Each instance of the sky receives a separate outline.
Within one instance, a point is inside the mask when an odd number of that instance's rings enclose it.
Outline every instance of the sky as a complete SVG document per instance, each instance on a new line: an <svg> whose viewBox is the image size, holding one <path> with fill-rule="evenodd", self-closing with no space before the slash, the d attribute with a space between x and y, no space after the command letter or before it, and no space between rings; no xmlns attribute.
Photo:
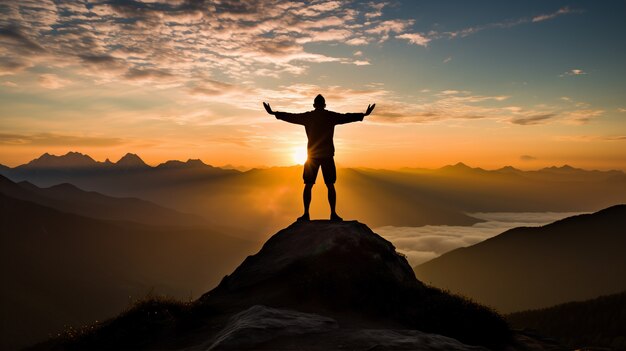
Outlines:
<svg viewBox="0 0 626 351"><path fill-rule="evenodd" d="M0 0L0 163L14 167L47 152L59 155L74 150L101 160L116 160L128 152L139 154L150 165L173 159L199 158L212 165L283 166L300 162L307 139L302 127L279 121L264 112L261 102L268 101L274 110L294 112L310 111L316 94L325 95L328 109L340 112L364 112L369 103L376 103L376 110L362 122L338 126L335 133L336 161L341 166L386 168L409 167L438 167L459 162L490 169L510 165L524 169L567 164L585 168L626 170L626 1L381 1L305 1L261 0L257 1L105 0L92 1Z"/></svg>

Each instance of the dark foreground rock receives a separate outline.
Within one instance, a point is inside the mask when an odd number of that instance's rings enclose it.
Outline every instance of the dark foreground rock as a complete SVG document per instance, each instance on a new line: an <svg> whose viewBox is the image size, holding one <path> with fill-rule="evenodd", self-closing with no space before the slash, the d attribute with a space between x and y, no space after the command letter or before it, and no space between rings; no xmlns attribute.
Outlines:
<svg viewBox="0 0 626 351"><path fill-rule="evenodd" d="M432 350L476 350L482 347L496 350L510 348L515 341L504 319L491 310L466 299L426 286L417 280L405 257L397 253L392 244L373 232L365 225L355 221L341 222L313 221L293 224L271 237L257 254L250 256L215 288L193 303L177 304L172 302L147 301L114 319L92 327L85 331L38 345L35 349L232 349L371 350L394 349Z"/></svg>
<svg viewBox="0 0 626 351"><path fill-rule="evenodd" d="M268 350L283 350L306 349L329 350L337 349L352 350L413 350L436 351L471 351L488 350L482 347L465 345L454 339L435 334L429 334L414 330L372 329L339 329L338 323L333 319L317 315L288 310L283 310L271 308L264 306L256 305L233 316L227 325L214 339L208 350L240 350L245 349Z"/></svg>

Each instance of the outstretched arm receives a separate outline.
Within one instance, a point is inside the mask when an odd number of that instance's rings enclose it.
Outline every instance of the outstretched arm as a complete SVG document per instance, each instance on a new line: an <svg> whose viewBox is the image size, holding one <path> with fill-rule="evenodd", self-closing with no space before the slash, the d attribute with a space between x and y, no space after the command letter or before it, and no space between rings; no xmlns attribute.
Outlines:
<svg viewBox="0 0 626 351"><path fill-rule="evenodd" d="M372 111L373 111L376 105L375 103L370 105L368 103L368 107L364 115L365 116L366 116L370 115Z"/></svg>
<svg viewBox="0 0 626 351"><path fill-rule="evenodd" d="M263 105L268 114L274 115L278 119L291 123L303 125L304 123L304 118L307 113L293 113L281 112L273 111L268 103L264 102L263 101Z"/></svg>
<svg viewBox="0 0 626 351"><path fill-rule="evenodd" d="M349 113L341 114L337 113L336 120L336 124L342 124L354 122L358 121L362 121L364 117L370 115L373 110L374 110L375 106L375 104L371 104L373 105L368 105L368 107L365 113Z"/></svg>
<svg viewBox="0 0 626 351"><path fill-rule="evenodd" d="M271 115L275 115L275 112L273 111L272 110L269 104L270 103L263 102L263 105L267 113Z"/></svg>

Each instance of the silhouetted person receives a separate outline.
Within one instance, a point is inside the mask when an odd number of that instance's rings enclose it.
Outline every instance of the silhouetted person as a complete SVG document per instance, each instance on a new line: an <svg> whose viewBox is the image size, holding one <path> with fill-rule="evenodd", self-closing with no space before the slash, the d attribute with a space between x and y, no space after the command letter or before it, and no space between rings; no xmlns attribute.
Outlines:
<svg viewBox="0 0 626 351"><path fill-rule="evenodd" d="M304 165L303 177L305 185L303 193L304 213L298 220L310 220L309 211L312 188L316 180L319 168L322 168L323 177L328 190L328 199L331 212L330 219L334 221L342 221L341 217L336 214L336 192L334 186L336 179L336 169L334 161L334 149L333 138L335 125L361 121L373 111L375 104L369 105L365 113L349 113L343 114L326 110L325 98L318 94L314 100L314 110L302 113L273 112L268 103L263 103L264 107L269 114L275 115L277 119L296 124L304 125L308 139L307 150L307 160Z"/></svg>

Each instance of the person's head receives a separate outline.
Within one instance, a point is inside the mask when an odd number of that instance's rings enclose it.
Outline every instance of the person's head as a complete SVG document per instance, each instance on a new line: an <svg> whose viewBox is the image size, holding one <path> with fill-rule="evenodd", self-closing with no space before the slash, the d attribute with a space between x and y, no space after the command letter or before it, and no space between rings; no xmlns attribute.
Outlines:
<svg viewBox="0 0 626 351"><path fill-rule="evenodd" d="M314 104L313 105L315 109L324 109L326 106L325 102L325 98L320 94L319 94L315 97L314 102Z"/></svg>

